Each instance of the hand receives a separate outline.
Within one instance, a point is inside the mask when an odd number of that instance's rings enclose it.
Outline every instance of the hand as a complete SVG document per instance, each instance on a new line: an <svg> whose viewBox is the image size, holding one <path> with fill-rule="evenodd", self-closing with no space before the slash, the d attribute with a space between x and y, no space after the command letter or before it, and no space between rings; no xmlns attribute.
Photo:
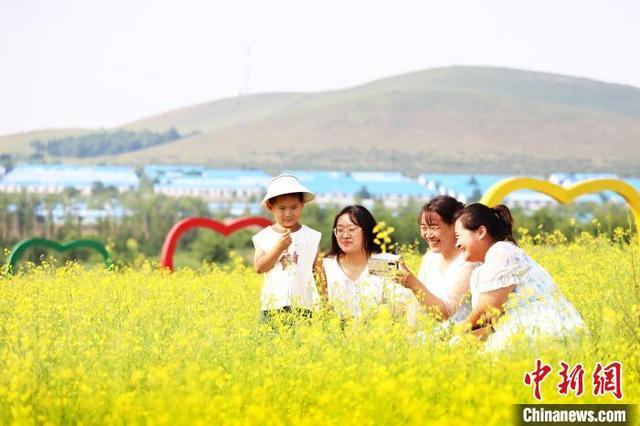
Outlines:
<svg viewBox="0 0 640 426"><path fill-rule="evenodd" d="M411 286L408 282L410 277L413 277L413 273L409 269L403 261L398 261L398 272L394 276L394 280L398 283L407 288L411 288Z"/></svg>
<svg viewBox="0 0 640 426"><path fill-rule="evenodd" d="M291 244L292 242L291 232L287 229L281 236L277 243L276 242L276 247L282 252L286 251Z"/></svg>

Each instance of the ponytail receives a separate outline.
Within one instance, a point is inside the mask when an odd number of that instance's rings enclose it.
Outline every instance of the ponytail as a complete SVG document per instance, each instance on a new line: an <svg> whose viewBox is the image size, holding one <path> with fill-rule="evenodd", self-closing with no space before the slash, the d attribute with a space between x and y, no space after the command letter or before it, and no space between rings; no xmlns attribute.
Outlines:
<svg viewBox="0 0 640 426"><path fill-rule="evenodd" d="M490 208L480 203L474 203L465 207L456 215L456 219L460 221L466 230L477 230L481 226L485 226L489 235L496 241L509 241L516 244L513 234L513 230L514 219L509 209L504 205L499 205L493 208Z"/></svg>
<svg viewBox="0 0 640 426"><path fill-rule="evenodd" d="M492 208L495 213L500 221L503 225L500 230L501 232L500 238L496 238L496 240L510 241L516 244L516 242L513 236L513 228L514 220L512 215L510 211L507 206L501 204L497 206Z"/></svg>

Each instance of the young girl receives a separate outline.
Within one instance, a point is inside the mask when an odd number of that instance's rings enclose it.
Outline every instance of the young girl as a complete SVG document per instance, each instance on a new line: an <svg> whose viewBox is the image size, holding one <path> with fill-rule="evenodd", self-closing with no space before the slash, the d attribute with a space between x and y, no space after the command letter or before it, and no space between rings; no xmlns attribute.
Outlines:
<svg viewBox="0 0 640 426"><path fill-rule="evenodd" d="M265 274L261 298L263 317L267 319L280 312L293 312L310 317L315 295L325 293L322 288L317 290L314 278L314 265L319 266L320 233L300 223L305 203L314 199L314 194L305 187L293 175L279 175L271 180L268 186L266 195L261 204L270 211L274 219L274 224L258 232L252 239L255 247L254 264L256 272Z"/></svg>
<svg viewBox="0 0 640 426"><path fill-rule="evenodd" d="M492 208L476 202L459 211L455 224L457 243L467 261L483 263L472 272L470 285L472 296L472 311L466 321L479 337L487 338L487 350L500 350L508 346L513 335L520 334L530 340L541 337L575 337L577 332L586 331L583 321L576 310L559 291L549 274L516 245L512 233L513 220L508 208L502 205Z"/></svg>

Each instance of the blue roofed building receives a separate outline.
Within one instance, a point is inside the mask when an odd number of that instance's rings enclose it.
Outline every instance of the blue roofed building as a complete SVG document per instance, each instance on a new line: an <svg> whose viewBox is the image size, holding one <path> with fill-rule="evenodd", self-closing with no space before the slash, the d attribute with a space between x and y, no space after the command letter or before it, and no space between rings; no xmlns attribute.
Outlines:
<svg viewBox="0 0 640 426"><path fill-rule="evenodd" d="M48 206L42 203L37 204L34 212L37 220L43 222L49 217L55 225L61 225L69 220L78 221L85 226L94 225L98 224L101 220L112 219L122 219L123 217L131 215L131 211L125 208L121 203L116 200L111 200L100 208L92 208L85 202L77 202L70 205L64 205L61 203L57 203L52 206Z"/></svg>
<svg viewBox="0 0 640 426"><path fill-rule="evenodd" d="M418 182L436 193L436 195L449 195L454 197L465 203L479 200L482 196L490 187L504 179L511 177L511 175L475 174L423 174L418 177Z"/></svg>
<svg viewBox="0 0 640 426"><path fill-rule="evenodd" d="M577 183L593 179L611 179L618 180L620 179L618 175L614 173L554 173L549 176L548 180L553 183L564 187L568 187ZM584 194L576 199L576 202L590 202L594 203L611 201L625 203L624 199L612 191L605 191L598 193Z"/></svg>
<svg viewBox="0 0 640 426"><path fill-rule="evenodd" d="M143 174L151 181L159 180L163 178L173 178L188 175L199 176L206 169L202 166L192 165L148 165L143 168Z"/></svg>
<svg viewBox="0 0 640 426"><path fill-rule="evenodd" d="M423 174L417 179L420 183L436 191L441 195L450 195L465 203L476 202L494 185L503 180L514 177L513 175L484 174ZM511 193L505 198L504 203L509 206L517 206L522 207L528 210L535 210L547 205L555 203L555 200L544 194L530 190L520 190ZM529 176L534 178L543 179L545 177L538 176Z"/></svg>
<svg viewBox="0 0 640 426"><path fill-rule="evenodd" d="M353 172L351 175L355 182L366 189L373 199L382 201L388 207L397 207L406 204L409 200L426 201L436 195L434 191L403 175L397 172Z"/></svg>
<svg viewBox="0 0 640 426"><path fill-rule="evenodd" d="M430 197L430 192L416 182L396 172L354 172L350 173L338 171L312 171L292 170L284 172L295 176L316 195L317 202L321 204L331 204L346 205L365 200L379 200L389 207L395 207L405 204L411 199L416 199L422 201Z"/></svg>
<svg viewBox="0 0 640 426"><path fill-rule="evenodd" d="M191 167L183 169L168 167L162 170L150 169L149 174L156 173L153 187L155 193L176 197L185 196L198 197L213 202L242 201L257 201L263 194L267 184L271 177L262 171L254 170L230 169L211 169Z"/></svg>
<svg viewBox="0 0 640 426"><path fill-rule="evenodd" d="M594 179L619 179L618 175L614 173L554 173L548 176L549 182L566 187L582 181Z"/></svg>
<svg viewBox="0 0 640 426"><path fill-rule="evenodd" d="M0 191L13 193L25 191L31 193L49 194L62 192L66 188L74 188L84 194L89 194L95 183L99 183L106 187L114 187L120 192L138 189L139 179L132 167L122 166L104 166L57 164L18 164L0 180Z"/></svg>
<svg viewBox="0 0 640 426"><path fill-rule="evenodd" d="M510 193L502 203L510 207L515 207L515 206L524 208L525 210L534 211L546 206L558 203L554 199L547 195L533 190L519 190Z"/></svg>
<svg viewBox="0 0 640 426"><path fill-rule="evenodd" d="M247 216L258 216L262 213L264 213L262 206L257 202L212 202L208 204L208 208L211 213L218 215L222 214L234 217Z"/></svg>
<svg viewBox="0 0 640 426"><path fill-rule="evenodd" d="M313 171L291 170L282 173L294 175L308 188L316 195L315 201L320 204L330 204L347 205L355 203L358 196L362 189L362 185L358 185L350 175L349 173L338 171Z"/></svg>

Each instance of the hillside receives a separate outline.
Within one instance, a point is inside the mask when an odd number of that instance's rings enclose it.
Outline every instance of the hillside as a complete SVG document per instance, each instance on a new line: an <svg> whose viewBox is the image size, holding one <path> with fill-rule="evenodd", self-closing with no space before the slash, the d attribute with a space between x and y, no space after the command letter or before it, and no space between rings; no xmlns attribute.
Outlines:
<svg viewBox="0 0 640 426"><path fill-rule="evenodd" d="M450 67L416 72L376 81L352 88L319 93L290 93L262 94L225 99L168 112L124 125L126 129L164 131L173 126L181 133L199 132L193 136L143 150L112 156L96 157L87 161L98 162L141 164L151 162L175 163L186 162L228 167L258 167L270 170L286 168L376 169L402 170L411 173L425 171L527 173L542 173L556 171L615 171L621 173L637 173L635 166L640 163L640 89L579 78L508 69L480 67ZM6 138L0 138L0 147L5 153Z"/></svg>
<svg viewBox="0 0 640 426"><path fill-rule="evenodd" d="M23 158L29 155L33 151L29 142L36 140L45 140L62 137L79 135L91 132L89 129L46 129L44 130L40 130L22 133L0 136L0 152L14 155L19 158Z"/></svg>

